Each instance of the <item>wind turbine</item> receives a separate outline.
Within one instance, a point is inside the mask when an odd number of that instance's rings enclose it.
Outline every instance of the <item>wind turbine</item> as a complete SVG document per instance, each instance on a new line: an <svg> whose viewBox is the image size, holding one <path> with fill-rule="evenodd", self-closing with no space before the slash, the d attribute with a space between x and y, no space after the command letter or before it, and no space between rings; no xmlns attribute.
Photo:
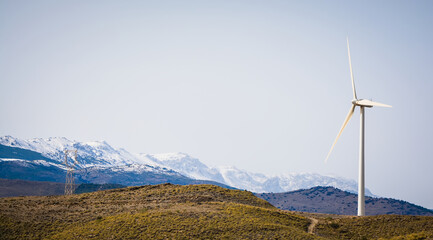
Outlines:
<svg viewBox="0 0 433 240"><path fill-rule="evenodd" d="M359 159L359 167L358 190L358 209L357 216L365 216L365 184L364 177L365 173L364 164L364 141L365 115L364 108L370 108L374 106L385 107L390 107L392 106L364 99L358 99L356 93L353 73L352 68L350 52L349 44L349 40L347 37L347 42L348 54L350 70L352 84L353 96L352 105L334 142L326 158L325 163L326 163L335 145L339 138L352 116L356 107L359 106L360 108L360 136Z"/></svg>

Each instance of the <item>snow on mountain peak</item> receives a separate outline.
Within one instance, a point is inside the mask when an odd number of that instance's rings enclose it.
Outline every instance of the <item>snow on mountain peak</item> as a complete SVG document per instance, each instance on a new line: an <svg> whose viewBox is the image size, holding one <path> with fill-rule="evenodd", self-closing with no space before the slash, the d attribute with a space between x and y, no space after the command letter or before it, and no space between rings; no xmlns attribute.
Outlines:
<svg viewBox="0 0 433 240"><path fill-rule="evenodd" d="M7 146L21 148L41 153L44 156L59 162L63 162L65 149L77 149L78 161L79 162L78 167L80 168L93 166L116 165L131 164L137 162L134 156L124 151L120 151L113 148L107 143L105 141L83 142L72 141L64 137L51 137L46 139L40 138L36 138L25 140L23 140L9 136L0 137L0 144Z"/></svg>
<svg viewBox="0 0 433 240"><path fill-rule="evenodd" d="M87 145L88 145L95 148L99 148L107 146L108 144L104 141L100 142L102 141L93 141L89 142L85 142L82 144Z"/></svg>
<svg viewBox="0 0 433 240"><path fill-rule="evenodd" d="M197 159L192 157L187 154L178 152L179 153L173 153L151 154L147 154L146 157L158 164L165 166L178 172L184 175L195 179L206 180L211 180L216 181L221 183L225 183L223 178L220 173L216 170L210 168Z"/></svg>
<svg viewBox="0 0 433 240"><path fill-rule="evenodd" d="M179 152L175 152L171 153L166 153L152 154L148 154L151 156L163 162L168 161L181 161L182 159L191 158L188 154Z"/></svg>
<svg viewBox="0 0 433 240"><path fill-rule="evenodd" d="M47 139L40 138L36 138L25 140L23 140L9 136L0 137L0 144L13 147L17 147L26 149L42 153L54 153L60 149L72 148L74 142L67 139L63 137L51 137Z"/></svg>

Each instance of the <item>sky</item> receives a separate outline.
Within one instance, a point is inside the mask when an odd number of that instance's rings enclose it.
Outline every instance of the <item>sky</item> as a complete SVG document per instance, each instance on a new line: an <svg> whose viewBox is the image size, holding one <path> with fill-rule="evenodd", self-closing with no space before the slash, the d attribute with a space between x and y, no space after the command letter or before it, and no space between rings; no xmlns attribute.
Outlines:
<svg viewBox="0 0 433 240"><path fill-rule="evenodd" d="M133 153L183 152L197 158L210 167L228 165L249 171L275 175L291 172L310 172L340 176L356 180L358 176L359 116L358 108L325 165L324 160L351 106L352 94L346 40L348 35L358 97L389 104L394 108L366 108L366 186L376 195L401 199L433 209L433 158L433 115L431 109L433 82L433 1L427 1L147 1L46 1L0 1L0 134L26 139L32 138L63 137L79 141L105 141L117 148L124 148Z"/></svg>

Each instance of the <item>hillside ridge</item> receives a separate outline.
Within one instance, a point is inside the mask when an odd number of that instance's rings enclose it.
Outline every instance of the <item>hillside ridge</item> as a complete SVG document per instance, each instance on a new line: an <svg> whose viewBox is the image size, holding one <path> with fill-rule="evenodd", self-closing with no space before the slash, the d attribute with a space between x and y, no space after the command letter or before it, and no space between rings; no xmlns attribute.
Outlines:
<svg viewBox="0 0 433 240"><path fill-rule="evenodd" d="M277 208L284 210L331 214L348 215L355 215L357 208L357 194L355 194L332 187L326 186L319 186L311 188L298 190L284 193L256 193L256 196L268 201ZM366 215L382 215L386 214L411 215L433 216L433 211L423 207L405 201L388 198L367 197L365 198L366 210Z"/></svg>

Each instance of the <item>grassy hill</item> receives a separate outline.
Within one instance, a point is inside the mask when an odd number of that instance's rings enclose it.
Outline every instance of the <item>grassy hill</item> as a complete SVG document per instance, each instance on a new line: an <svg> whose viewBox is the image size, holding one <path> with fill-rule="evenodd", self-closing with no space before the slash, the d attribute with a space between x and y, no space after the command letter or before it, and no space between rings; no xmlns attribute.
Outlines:
<svg viewBox="0 0 433 240"><path fill-rule="evenodd" d="M60 195L64 194L65 184L63 183L52 182L36 181L30 181L15 179L4 179L0 178L0 197L26 196L37 196L56 195Z"/></svg>
<svg viewBox="0 0 433 240"><path fill-rule="evenodd" d="M133 187L66 196L26 197L0 198L0 238L7 239L64 239L80 238L93 239L188 239L200 238L217 239L224 238L239 239L275 238L296 239L317 239L317 237L306 232L310 222L308 218L276 209L267 202L254 196L251 192L236 190L231 190L211 185L195 185L183 186L164 184L164 185Z"/></svg>
<svg viewBox="0 0 433 240"><path fill-rule="evenodd" d="M65 196L29 197L18 197L0 198L0 239L373 239L382 238L423 239L433 238L433 217L389 216L366 217L360 218L334 215L312 214L280 210L247 191L231 190L211 185L192 185L184 186L164 184L160 185L124 188Z"/></svg>
<svg viewBox="0 0 433 240"><path fill-rule="evenodd" d="M304 189L300 190L283 193L267 193L255 194L259 197L270 202L273 205L281 209L286 210L307 212L316 213L322 213L348 215L355 215L357 210L357 195L331 187L319 187L321 186L308 189ZM417 205L404 201L388 198L375 198L366 196L365 203L366 215L380 215L389 214L410 215L433 216L433 211Z"/></svg>
<svg viewBox="0 0 433 240"><path fill-rule="evenodd" d="M65 184L63 183L44 181L31 181L16 179L4 179L0 178L0 197L27 196L36 196L59 195L63 195L65 190ZM126 186L118 184L101 184L84 183L76 185L75 193L79 194L80 193L92 192L97 191L126 187Z"/></svg>
<svg viewBox="0 0 433 240"><path fill-rule="evenodd" d="M391 215L382 215L378 216L354 217L341 217L333 218L329 217L325 218L319 218L319 223L315 229L315 234L330 239L390 239L399 240L405 239L410 240L433 239L433 217L427 216L413 216Z"/></svg>

